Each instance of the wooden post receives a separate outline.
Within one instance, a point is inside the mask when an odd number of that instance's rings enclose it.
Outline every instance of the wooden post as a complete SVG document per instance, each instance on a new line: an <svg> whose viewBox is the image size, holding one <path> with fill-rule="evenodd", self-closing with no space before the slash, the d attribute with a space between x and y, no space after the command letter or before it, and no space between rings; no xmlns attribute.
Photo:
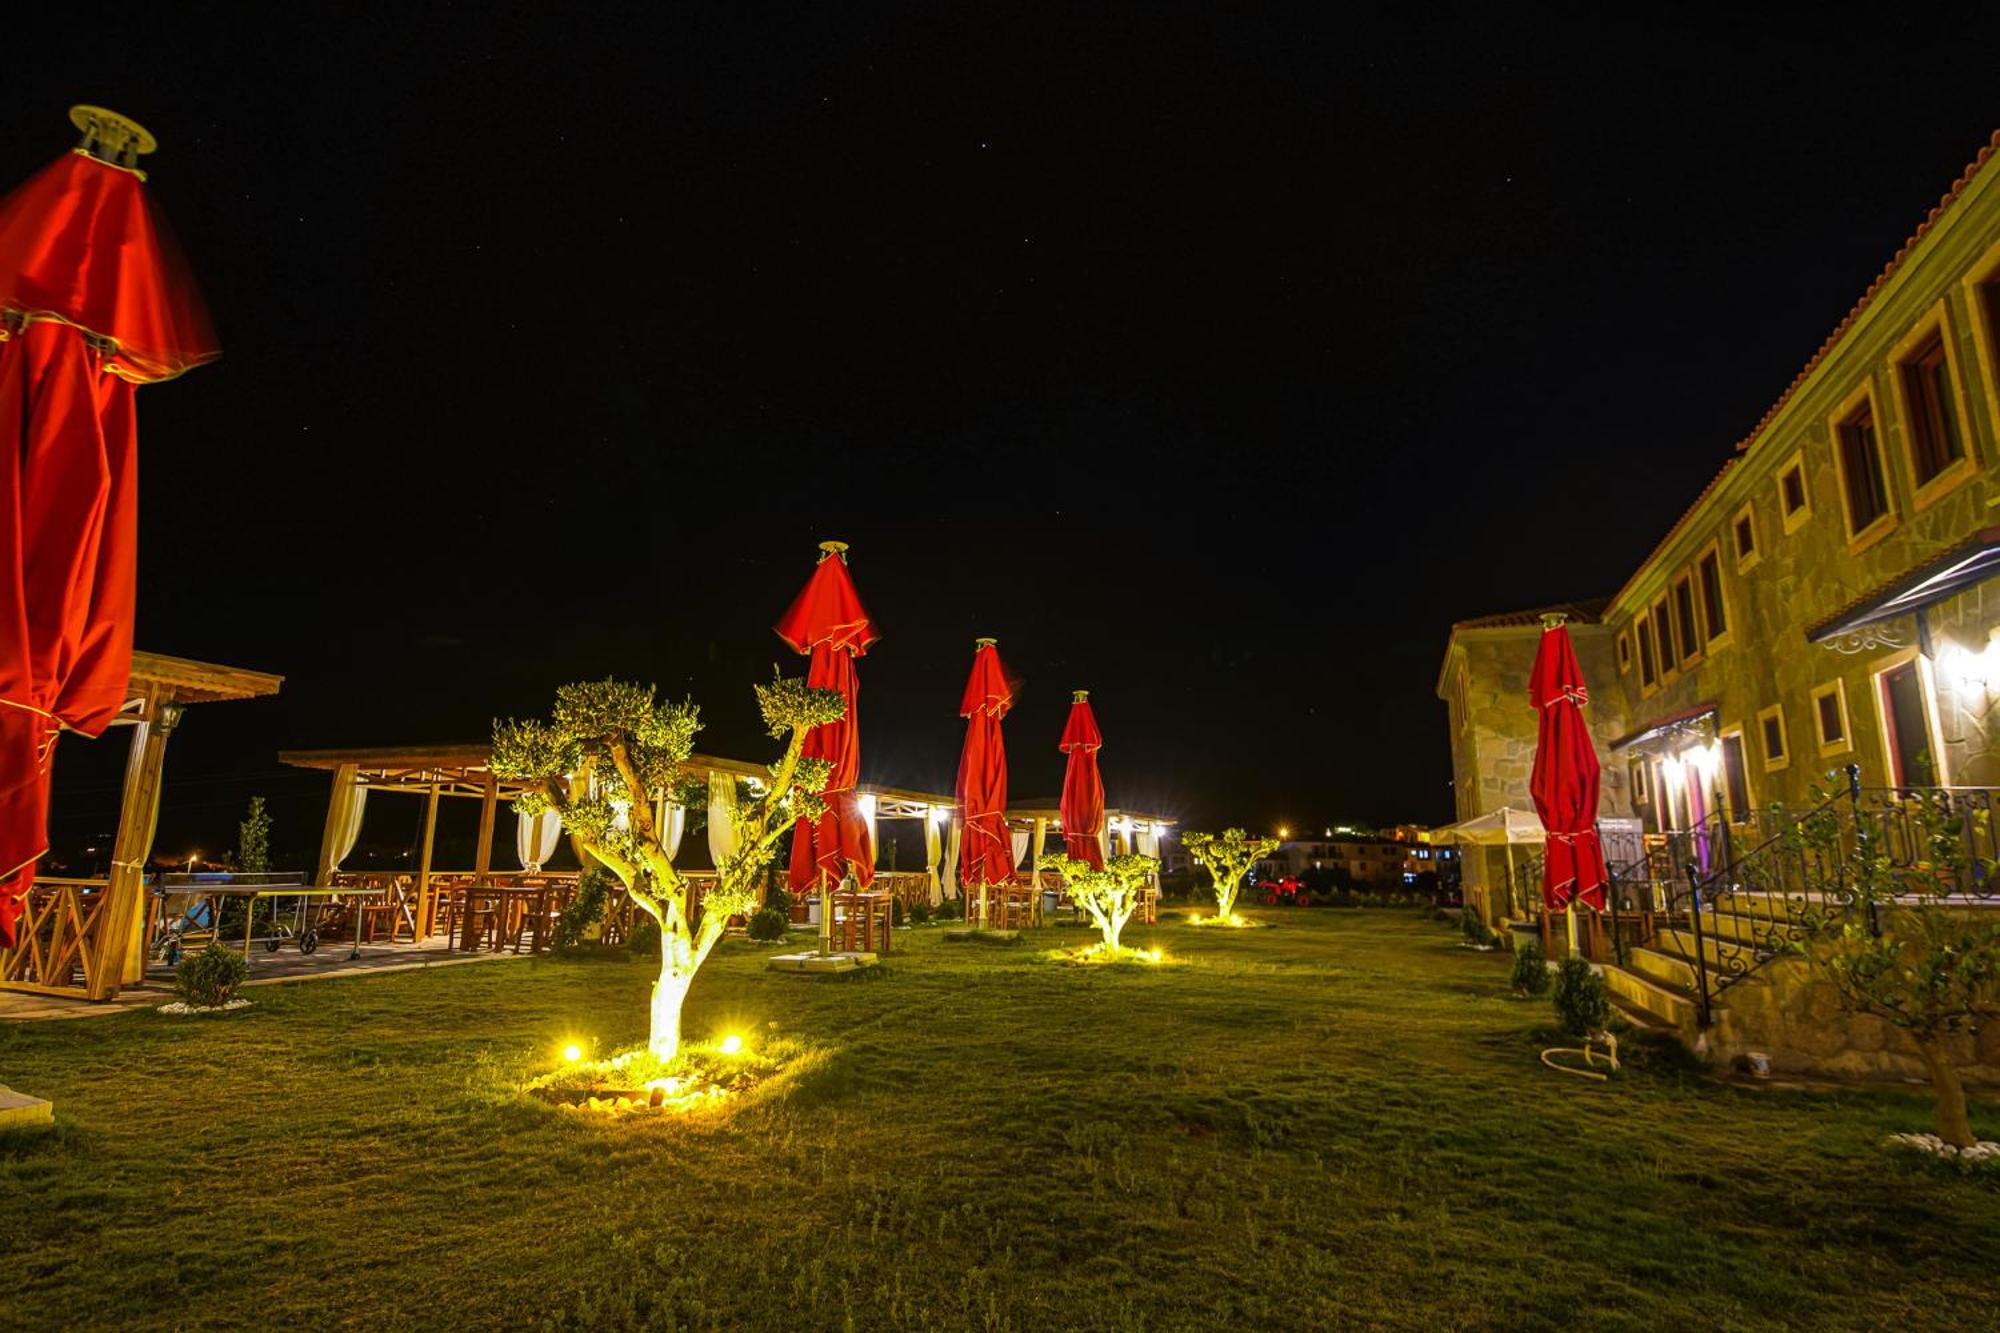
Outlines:
<svg viewBox="0 0 2000 1333"><path fill-rule="evenodd" d="M492 842L496 823L498 792L497 778L490 770L486 775L482 800L478 841L475 852L475 872L477 876L486 876L491 868Z"/></svg>
<svg viewBox="0 0 2000 1333"><path fill-rule="evenodd" d="M419 943L434 931L436 913L431 877L436 821L439 802L439 786L433 783L428 789L417 879Z"/></svg>
<svg viewBox="0 0 2000 1333"><path fill-rule="evenodd" d="M155 837L166 743L183 712L182 705L147 691L131 743L102 916L96 938L87 945L94 957L89 972L88 999L103 1000L115 997L121 985L143 981L146 957L145 938L148 914L143 877Z"/></svg>
<svg viewBox="0 0 2000 1333"><path fill-rule="evenodd" d="M1033 824L1031 847L1031 889L1032 901L1030 905L1029 919L1032 924L1042 925L1042 872L1040 863L1044 853L1048 822L1046 817L1037 816Z"/></svg>

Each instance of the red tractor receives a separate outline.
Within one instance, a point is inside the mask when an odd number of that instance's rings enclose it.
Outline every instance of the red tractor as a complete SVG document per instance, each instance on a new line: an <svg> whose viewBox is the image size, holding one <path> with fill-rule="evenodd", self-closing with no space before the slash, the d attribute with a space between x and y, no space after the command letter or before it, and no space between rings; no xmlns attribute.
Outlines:
<svg viewBox="0 0 2000 1333"><path fill-rule="evenodd" d="M1301 885L1296 877L1288 876L1276 881L1261 881L1254 886L1254 891L1259 894L1266 906L1287 906L1310 907L1312 902L1310 891Z"/></svg>

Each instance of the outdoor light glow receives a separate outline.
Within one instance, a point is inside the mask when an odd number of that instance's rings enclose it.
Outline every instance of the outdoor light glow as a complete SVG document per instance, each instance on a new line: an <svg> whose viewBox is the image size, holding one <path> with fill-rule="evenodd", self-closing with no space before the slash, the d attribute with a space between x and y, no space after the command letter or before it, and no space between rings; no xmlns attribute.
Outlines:
<svg viewBox="0 0 2000 1333"><path fill-rule="evenodd" d="M1957 692L1968 695L1982 693L1990 695L2000 693L2000 645L1990 638L1985 648L1977 651L1957 643L1947 644L1938 654L1937 664L1941 674L1957 688Z"/></svg>
<svg viewBox="0 0 2000 1333"><path fill-rule="evenodd" d="M1681 754L1683 762L1690 764L1706 778L1713 778L1719 766L1719 748L1714 742L1706 745L1692 747Z"/></svg>
<svg viewBox="0 0 2000 1333"><path fill-rule="evenodd" d="M578 1045L572 1043L565 1046L562 1053L564 1061L568 1063L576 1063L582 1059L583 1051Z"/></svg>
<svg viewBox="0 0 2000 1333"><path fill-rule="evenodd" d="M1288 826L1280 825L1277 830L1278 836L1282 839L1288 840L1290 837L1290 830Z"/></svg>
<svg viewBox="0 0 2000 1333"><path fill-rule="evenodd" d="M732 1056L739 1054L743 1048L743 1042L741 1036L733 1033L724 1037L719 1045L719 1049L722 1054Z"/></svg>

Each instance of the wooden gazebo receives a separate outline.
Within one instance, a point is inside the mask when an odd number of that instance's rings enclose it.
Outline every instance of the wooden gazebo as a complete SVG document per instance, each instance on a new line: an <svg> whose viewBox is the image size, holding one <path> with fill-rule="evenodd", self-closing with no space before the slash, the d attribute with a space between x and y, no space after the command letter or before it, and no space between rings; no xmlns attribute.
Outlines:
<svg viewBox="0 0 2000 1333"><path fill-rule="evenodd" d="M130 728L129 750L109 872L103 880L38 876L25 904L17 946L0 951L0 988L104 1001L143 978L146 956L146 869L155 835L167 742L190 704L274 695L281 689L282 676L156 654L134 652L126 703L112 726ZM61 746L91 743L71 736Z"/></svg>

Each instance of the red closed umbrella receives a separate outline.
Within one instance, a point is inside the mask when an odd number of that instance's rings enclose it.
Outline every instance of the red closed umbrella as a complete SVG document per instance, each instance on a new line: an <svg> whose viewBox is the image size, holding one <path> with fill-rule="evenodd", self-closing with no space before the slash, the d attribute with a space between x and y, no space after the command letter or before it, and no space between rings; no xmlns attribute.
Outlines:
<svg viewBox="0 0 2000 1333"><path fill-rule="evenodd" d="M1600 787L1600 766L1581 710L1589 697L1568 631L1559 617L1545 623L1529 685L1530 702L1538 712L1538 744L1529 788L1546 833L1544 899L1549 910L1560 910L1579 898L1594 910L1603 910L1608 873L1596 825Z"/></svg>
<svg viewBox="0 0 2000 1333"><path fill-rule="evenodd" d="M857 712L858 680L856 662L879 637L858 597L847 568L844 542L821 542L821 558L809 581L776 626L776 632L797 652L810 655L807 685L839 691L848 703L843 717L810 729L801 751L803 757L829 760L833 768L823 791L827 811L817 822L801 819L795 824L788 881L794 893L839 882L850 869L863 889L873 883L874 853L866 821L858 805L859 742Z"/></svg>
<svg viewBox="0 0 2000 1333"><path fill-rule="evenodd" d="M956 800L962 826L959 871L961 885L998 885L1010 881L1014 867L1012 840L1004 819L1007 800L1007 771L1001 723L1012 703L1012 693L993 639L981 637L961 704L961 715L969 720L956 787Z"/></svg>
<svg viewBox="0 0 2000 1333"><path fill-rule="evenodd" d="M1088 701L1088 691L1074 691L1072 705L1059 748L1068 755L1059 811L1069 859L1088 863L1093 869L1103 869L1104 792L1096 753L1102 746L1102 736Z"/></svg>
<svg viewBox="0 0 2000 1333"><path fill-rule="evenodd" d="M124 704L129 679L136 584L137 496L135 386L172 377L219 355L202 303L131 165L154 141L141 127L98 108L78 107L71 114L86 141L0 202L0 553L0 766L0 945L11 946L36 861L46 849L48 786L55 742L60 728L98 736Z"/></svg>

